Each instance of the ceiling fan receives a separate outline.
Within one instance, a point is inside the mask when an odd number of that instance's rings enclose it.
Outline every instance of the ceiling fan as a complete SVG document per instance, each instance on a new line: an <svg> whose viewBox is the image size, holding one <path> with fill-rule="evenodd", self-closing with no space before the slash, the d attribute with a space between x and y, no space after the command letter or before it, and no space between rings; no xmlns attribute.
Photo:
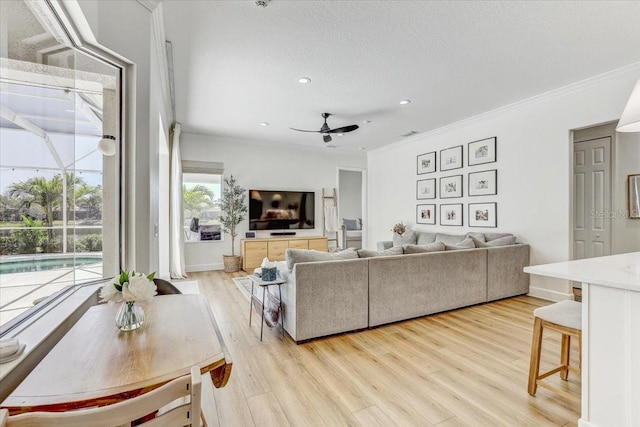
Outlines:
<svg viewBox="0 0 640 427"><path fill-rule="evenodd" d="M327 123L327 118L332 115L329 113L322 113L322 117L324 118L324 123L320 129L321 130L306 130L293 128L289 128L296 131L307 132L321 133L323 135L323 139L325 143L331 142L332 138L330 134L341 134L354 131L360 127L355 124L333 129L330 128Z"/></svg>

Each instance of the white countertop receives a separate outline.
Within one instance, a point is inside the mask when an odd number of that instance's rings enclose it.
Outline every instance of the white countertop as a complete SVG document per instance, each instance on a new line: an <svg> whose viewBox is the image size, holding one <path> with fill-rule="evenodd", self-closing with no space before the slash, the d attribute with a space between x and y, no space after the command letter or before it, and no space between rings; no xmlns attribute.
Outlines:
<svg viewBox="0 0 640 427"><path fill-rule="evenodd" d="M640 252L623 254L579 260L525 267L523 271L527 273L600 285L640 292Z"/></svg>

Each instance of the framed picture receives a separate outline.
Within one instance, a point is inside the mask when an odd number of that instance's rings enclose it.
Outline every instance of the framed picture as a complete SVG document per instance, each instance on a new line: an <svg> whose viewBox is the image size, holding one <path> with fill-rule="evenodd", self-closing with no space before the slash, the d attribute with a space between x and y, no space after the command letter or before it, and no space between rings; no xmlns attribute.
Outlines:
<svg viewBox="0 0 640 427"><path fill-rule="evenodd" d="M497 194L497 170L489 170L485 171L469 173L468 178L468 196L474 196L493 195Z"/></svg>
<svg viewBox="0 0 640 427"><path fill-rule="evenodd" d="M636 219L640 219L640 174L633 174L628 176L628 210L629 218Z"/></svg>
<svg viewBox="0 0 640 427"><path fill-rule="evenodd" d="M493 137L468 143L468 166L496 162L496 149L497 137Z"/></svg>
<svg viewBox="0 0 640 427"><path fill-rule="evenodd" d="M433 179L417 180L417 193L416 197L420 200L425 199L434 199L436 196L436 180L434 177Z"/></svg>
<svg viewBox="0 0 640 427"><path fill-rule="evenodd" d="M440 170L443 171L455 169L463 167L463 149L462 145L440 151Z"/></svg>
<svg viewBox="0 0 640 427"><path fill-rule="evenodd" d="M440 204L440 225L445 226L463 226L463 204Z"/></svg>
<svg viewBox="0 0 640 427"><path fill-rule="evenodd" d="M441 177L440 180L440 199L453 198L458 198L463 196L463 175L453 175L455 176Z"/></svg>
<svg viewBox="0 0 640 427"><path fill-rule="evenodd" d="M422 174L431 173L436 171L436 152L430 152L417 156L417 174Z"/></svg>
<svg viewBox="0 0 640 427"><path fill-rule="evenodd" d="M469 204L468 208L469 216L469 227L480 227L493 228L497 227L497 205L494 201L493 203L481 203Z"/></svg>
<svg viewBox="0 0 640 427"><path fill-rule="evenodd" d="M418 205L417 204L416 221L417 224L425 224L436 225L436 214L435 210L436 206L435 204L422 204Z"/></svg>

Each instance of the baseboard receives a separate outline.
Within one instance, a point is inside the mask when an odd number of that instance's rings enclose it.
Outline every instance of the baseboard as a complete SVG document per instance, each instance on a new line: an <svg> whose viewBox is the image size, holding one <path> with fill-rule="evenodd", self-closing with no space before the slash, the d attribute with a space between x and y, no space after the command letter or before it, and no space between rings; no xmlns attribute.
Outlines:
<svg viewBox="0 0 640 427"><path fill-rule="evenodd" d="M213 263L211 264L207 264L187 265L185 268L187 273L190 272L213 271L211 270L224 270L224 264L222 263Z"/></svg>
<svg viewBox="0 0 640 427"><path fill-rule="evenodd" d="M534 297L557 302L565 300L573 300L573 294L569 293L560 292L544 288L530 287L528 295Z"/></svg>
<svg viewBox="0 0 640 427"><path fill-rule="evenodd" d="M581 418L580 418L578 422L578 426L581 427L598 427L594 424L590 423L590 422L585 420Z"/></svg>

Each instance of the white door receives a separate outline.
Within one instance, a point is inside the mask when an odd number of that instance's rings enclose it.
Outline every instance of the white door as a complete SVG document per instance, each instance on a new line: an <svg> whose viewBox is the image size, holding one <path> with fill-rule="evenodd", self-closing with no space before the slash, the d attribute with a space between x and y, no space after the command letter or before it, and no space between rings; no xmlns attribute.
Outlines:
<svg viewBox="0 0 640 427"><path fill-rule="evenodd" d="M573 185L574 204L573 255L573 259L579 259L611 255L611 192L610 187L611 137L604 137L574 144Z"/></svg>

